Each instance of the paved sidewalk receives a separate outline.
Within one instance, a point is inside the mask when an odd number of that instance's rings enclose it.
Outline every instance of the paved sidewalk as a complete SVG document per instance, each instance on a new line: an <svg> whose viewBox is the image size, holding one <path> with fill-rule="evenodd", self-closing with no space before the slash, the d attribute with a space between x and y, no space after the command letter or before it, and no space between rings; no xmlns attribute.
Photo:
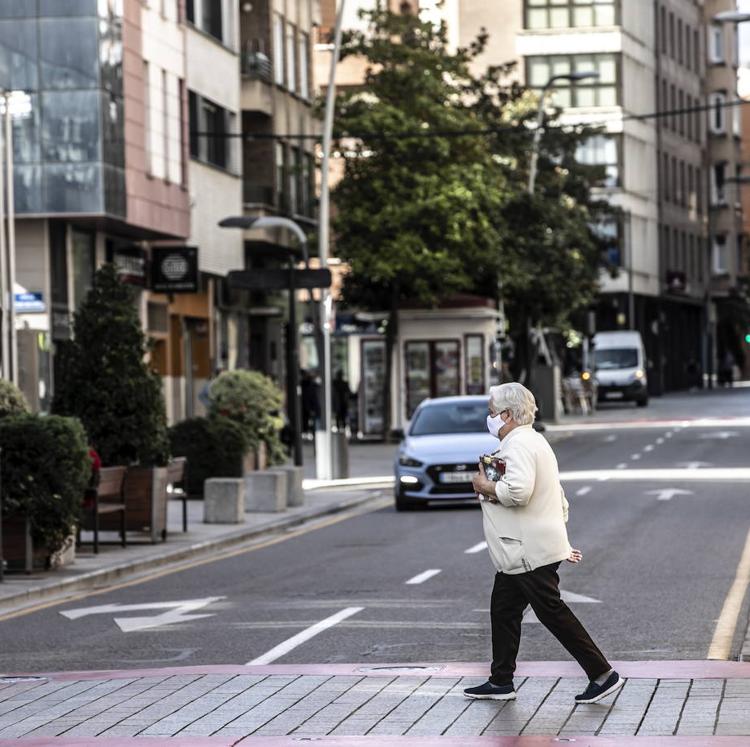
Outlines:
<svg viewBox="0 0 750 747"><path fill-rule="evenodd" d="M125 745L147 737L171 740L172 745L295 744L309 740L324 746L350 744L433 744L458 745L538 745L569 742L586 745L635 744L747 745L750 741L750 663L707 661L617 662L616 666L627 681L619 693L598 704L574 706L573 695L586 685L574 662L527 662L519 666L517 680L518 700L503 703L466 700L461 689L484 680L486 664L367 665L354 664L223 666L34 675L27 679L0 678L0 744L84 744Z"/></svg>
<svg viewBox="0 0 750 747"><path fill-rule="evenodd" d="M182 504L178 501L171 501L168 508L168 537L167 542L140 544L146 536L140 537L135 533L128 533L129 546L123 549L117 544L101 546L99 555L94 555L90 545L84 545L73 564L54 571L44 572L6 574L4 582L0 584L0 615L43 600L113 582L125 576L153 571L157 567L201 557L208 557L264 536L285 531L309 521L361 506L392 502L390 494L356 487L345 489L306 490L305 505L277 513L245 513L245 524L223 525L203 523L203 502L199 500L188 501L189 521L187 534L182 532ZM116 534L101 532L100 537L116 540Z"/></svg>

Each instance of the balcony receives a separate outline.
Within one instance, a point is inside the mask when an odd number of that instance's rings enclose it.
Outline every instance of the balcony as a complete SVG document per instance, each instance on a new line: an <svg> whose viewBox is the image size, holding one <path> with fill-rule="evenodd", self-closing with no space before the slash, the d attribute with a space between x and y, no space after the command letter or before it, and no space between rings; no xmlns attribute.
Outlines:
<svg viewBox="0 0 750 747"><path fill-rule="evenodd" d="M246 49L241 56L242 87L241 94L241 107L243 111L259 112L271 117L273 111L272 62L264 53Z"/></svg>

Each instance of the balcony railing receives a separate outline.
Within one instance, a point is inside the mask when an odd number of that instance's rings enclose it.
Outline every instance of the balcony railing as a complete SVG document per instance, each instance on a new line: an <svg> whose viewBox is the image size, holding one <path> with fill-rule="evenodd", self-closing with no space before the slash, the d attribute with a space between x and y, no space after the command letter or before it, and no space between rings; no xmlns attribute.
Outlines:
<svg viewBox="0 0 750 747"><path fill-rule="evenodd" d="M245 48L241 57L241 71L243 75L255 80L260 80L267 83L271 83L273 79L273 70L270 58L262 52L252 49L255 44L249 43Z"/></svg>
<svg viewBox="0 0 750 747"><path fill-rule="evenodd" d="M246 205L250 204L261 205L272 207L276 207L276 197L274 188L270 186L260 185L245 181L243 185L243 200Z"/></svg>

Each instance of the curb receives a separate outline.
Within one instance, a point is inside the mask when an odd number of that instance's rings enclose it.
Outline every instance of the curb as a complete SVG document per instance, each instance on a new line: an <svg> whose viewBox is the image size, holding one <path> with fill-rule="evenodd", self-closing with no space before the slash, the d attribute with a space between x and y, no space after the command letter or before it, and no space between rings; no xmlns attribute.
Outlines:
<svg viewBox="0 0 750 747"><path fill-rule="evenodd" d="M69 592L80 591L121 579L128 576L192 558L208 556L214 552L242 544L257 537L304 524L311 520L339 513L371 503L377 497L370 494L354 498L345 498L325 506L307 509L293 515L279 517L252 528L233 532L222 537L195 543L172 551L166 550L157 556L126 562L99 570L95 570L70 579L53 579L38 588L0 598L0 615L21 611L33 603Z"/></svg>

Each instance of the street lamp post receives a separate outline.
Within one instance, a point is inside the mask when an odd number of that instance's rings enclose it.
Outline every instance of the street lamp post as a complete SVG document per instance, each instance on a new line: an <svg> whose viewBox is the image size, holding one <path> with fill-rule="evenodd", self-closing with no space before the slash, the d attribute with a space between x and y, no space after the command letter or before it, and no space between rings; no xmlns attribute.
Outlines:
<svg viewBox="0 0 750 747"><path fill-rule="evenodd" d="M294 252L289 252L289 314L286 354L287 376L287 413L293 439L293 457L295 466L302 466L303 462L301 430L301 411L299 373L299 351L296 312L296 300ZM286 229L295 235L300 246L300 250L306 269L309 265L307 237L297 223L287 218L275 216L253 217L238 216L226 218L219 222L219 227L228 228Z"/></svg>
<svg viewBox="0 0 750 747"><path fill-rule="evenodd" d="M320 264L322 268L327 268L329 252L330 191L330 155L335 107L336 73L341 44L343 15L346 0L339 0L329 74L328 86L326 92L322 146L321 183L319 205L319 229L318 240ZM329 479L333 478L332 450L332 404L331 345L332 297L329 290L321 290L320 314L323 337L321 369L323 394L323 420L324 436L316 446L316 474L319 479Z"/></svg>

